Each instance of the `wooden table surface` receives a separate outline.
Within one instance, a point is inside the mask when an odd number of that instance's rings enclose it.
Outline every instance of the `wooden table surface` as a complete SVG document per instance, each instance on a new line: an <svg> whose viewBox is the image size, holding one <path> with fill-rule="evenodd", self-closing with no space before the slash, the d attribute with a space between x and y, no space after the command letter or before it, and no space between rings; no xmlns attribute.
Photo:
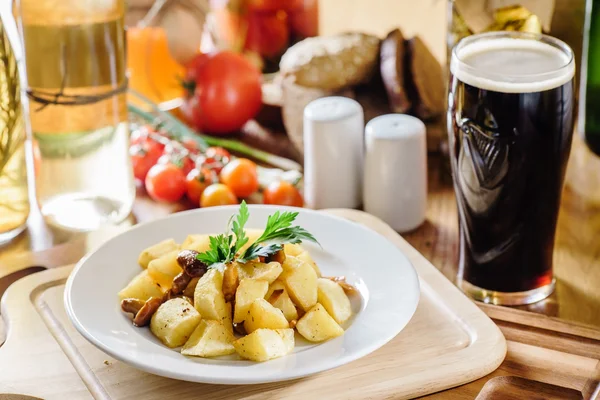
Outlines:
<svg viewBox="0 0 600 400"><path fill-rule="evenodd" d="M600 160L589 153L579 138L575 137L560 213L555 251L554 269L557 280L556 292L546 300L521 308L555 317L571 322L596 327L600 331L600 246ZM415 231L402 235L408 241L451 280L455 279L458 259L457 213L452 186L441 156L429 154L429 192L427 218L425 223ZM52 230L47 227L38 213L34 211L29 221L29 229L12 243L0 248L0 277L33 265L52 267L78 261L73 258L83 254L85 248L81 239L85 237ZM136 203L132 217L116 230L123 229L132 224L134 220L144 221L162 216L173 210L184 209L185 205L170 207L155 204L141 195ZM58 245L62 246L54 250L46 250Z"/></svg>

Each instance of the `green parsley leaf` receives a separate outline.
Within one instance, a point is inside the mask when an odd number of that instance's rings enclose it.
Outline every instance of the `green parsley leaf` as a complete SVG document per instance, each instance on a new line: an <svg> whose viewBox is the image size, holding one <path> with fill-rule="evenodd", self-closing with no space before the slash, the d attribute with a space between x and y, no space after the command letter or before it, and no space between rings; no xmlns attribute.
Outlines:
<svg viewBox="0 0 600 400"><path fill-rule="evenodd" d="M210 266L217 264L226 264L235 260L244 263L260 257L266 257L274 254L283 249L284 243L297 244L303 241L310 241L318 243L314 236L301 227L291 225L299 214L295 212L276 212L268 217L266 227L262 235L242 254L235 258L241 248L250 241L246 234L244 228L249 218L249 212L247 204L243 201L240 205L239 212L229 220L226 233L209 237L210 249L198 255L197 259L204 262Z"/></svg>
<svg viewBox="0 0 600 400"><path fill-rule="evenodd" d="M249 217L249 211L246 202L242 200L237 218L233 223L232 231L236 239L235 246L231 249L231 253L235 256L240 249L247 243L249 239L246 235L244 227Z"/></svg>
<svg viewBox="0 0 600 400"><path fill-rule="evenodd" d="M265 257L274 254L283 249L283 245L288 243L292 244L296 244L300 243L304 240L318 243L314 236L303 228L298 226L290 226L299 213L295 212L285 212L283 213L278 212L268 217L267 225L263 233L241 256L237 258L237 261L244 263L255 259L260 256Z"/></svg>

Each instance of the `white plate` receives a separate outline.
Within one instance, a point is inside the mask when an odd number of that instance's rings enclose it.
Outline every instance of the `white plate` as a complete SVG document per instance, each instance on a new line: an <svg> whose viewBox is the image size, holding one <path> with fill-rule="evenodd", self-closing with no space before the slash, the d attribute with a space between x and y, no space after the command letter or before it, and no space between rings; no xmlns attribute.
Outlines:
<svg viewBox="0 0 600 400"><path fill-rule="evenodd" d="M302 377L343 365L366 355L381 347L397 335L407 324L416 310L419 297L419 284L417 274L406 257L382 236L356 223L326 214L304 209L293 209L300 212L296 222L314 235L322 246L305 244L325 276L343 275L360 290L361 299L354 304L357 313L343 336L318 345L298 340L294 354L262 363L229 359L210 359L187 357L163 345L145 328L134 327L129 316L121 312L117 294L140 270L137 260L139 254L144 248L170 237L181 243L188 234L222 232L232 214L238 211L236 205L177 213L166 218L137 226L110 240L80 261L68 279L65 294L65 304L68 315L79 332L98 348L117 359L147 372L175 379L216 384L253 384L288 380ZM267 216L284 207L260 206L251 205L247 228L264 228Z"/></svg>

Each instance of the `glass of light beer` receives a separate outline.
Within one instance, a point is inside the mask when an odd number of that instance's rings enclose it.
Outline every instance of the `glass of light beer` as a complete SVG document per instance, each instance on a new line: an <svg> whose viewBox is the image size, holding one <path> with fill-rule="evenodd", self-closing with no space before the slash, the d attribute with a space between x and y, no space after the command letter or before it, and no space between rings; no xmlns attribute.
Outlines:
<svg viewBox="0 0 600 400"><path fill-rule="evenodd" d="M545 298L553 292L555 283L552 270L554 241L562 187L572 139L574 115L574 80L575 64L572 50L562 41L545 35L515 32L494 32L470 36L460 41L454 48L451 56L447 119L453 178L459 214L460 247L457 285L472 298L488 303L508 305L529 304Z"/></svg>

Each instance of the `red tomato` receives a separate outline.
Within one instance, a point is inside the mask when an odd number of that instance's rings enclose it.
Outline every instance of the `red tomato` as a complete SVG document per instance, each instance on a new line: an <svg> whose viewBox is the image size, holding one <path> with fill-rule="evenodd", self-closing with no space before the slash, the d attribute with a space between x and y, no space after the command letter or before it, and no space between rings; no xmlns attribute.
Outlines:
<svg viewBox="0 0 600 400"><path fill-rule="evenodd" d="M146 177L145 182L146 189L151 198L157 201L168 202L176 202L182 198L186 191L186 179L181 169L172 164L156 164L151 168Z"/></svg>
<svg viewBox="0 0 600 400"><path fill-rule="evenodd" d="M187 191L186 191L188 199L193 203L198 206L200 205L200 198L206 187L216 182L217 179L214 173L207 169L203 168L200 170L196 169L192 169L186 177Z"/></svg>
<svg viewBox="0 0 600 400"><path fill-rule="evenodd" d="M209 186L204 190L201 196L200 203L200 207L207 207L238 204L238 200L231 190L224 184L217 183Z"/></svg>
<svg viewBox="0 0 600 400"><path fill-rule="evenodd" d="M303 38L316 36L318 35L319 21L319 10L317 0L306 0L304 3L304 7L302 7L290 12L289 19L292 32Z"/></svg>
<svg viewBox="0 0 600 400"><path fill-rule="evenodd" d="M142 142L148 138L149 131L148 130L146 126L143 126L133 131L130 136L130 146L141 143Z"/></svg>
<svg viewBox="0 0 600 400"><path fill-rule="evenodd" d="M283 11L267 14L253 13L248 16L248 27L245 45L245 49L257 52L259 54L266 57L274 57L281 54L286 48L289 38L289 31L287 23L287 14Z"/></svg>
<svg viewBox="0 0 600 400"><path fill-rule="evenodd" d="M182 140L182 145L192 154L197 154L199 153L199 149L196 141L190 138Z"/></svg>
<svg viewBox="0 0 600 400"><path fill-rule="evenodd" d="M268 204L289 206L302 207L304 202L302 196L296 187L289 183L284 181L278 182L271 182L263 193L264 197L264 203Z"/></svg>
<svg viewBox="0 0 600 400"><path fill-rule="evenodd" d="M274 12L279 10L283 10L287 11L297 9L302 7L305 0L247 0L248 9L252 12Z"/></svg>
<svg viewBox="0 0 600 400"><path fill-rule="evenodd" d="M186 66L186 70L183 85L186 92L186 97L192 97L195 91L198 72L210 58L208 54L204 54L200 53L195 56Z"/></svg>
<svg viewBox="0 0 600 400"><path fill-rule="evenodd" d="M138 143L130 147L130 154L132 161L133 171L135 178L144 181L151 167L155 165L160 158L164 148L164 145L146 137L146 138L138 140Z"/></svg>
<svg viewBox="0 0 600 400"><path fill-rule="evenodd" d="M274 12L283 8L285 6L280 3L286 3L290 0L247 0L247 5L248 9L252 12Z"/></svg>
<svg viewBox="0 0 600 400"><path fill-rule="evenodd" d="M190 157L184 156L180 154L167 154L162 155L159 159L157 163L160 164L172 164L181 169L184 175L186 175L195 167L195 163Z"/></svg>
<svg viewBox="0 0 600 400"><path fill-rule="evenodd" d="M256 164L248 159L238 158L228 163L222 170L220 174L220 178L221 182L228 186L236 196L243 198L248 197L258 190L259 185Z"/></svg>
<svg viewBox="0 0 600 400"><path fill-rule="evenodd" d="M228 160L231 156L231 155L228 150L222 147L218 147L215 146L207 148L205 153L207 157L215 159L220 161L224 161L226 159Z"/></svg>
<svg viewBox="0 0 600 400"><path fill-rule="evenodd" d="M206 163L219 162L223 164L227 164L231 158L231 154L225 149L221 147L209 147L205 153L206 159Z"/></svg>
<svg viewBox="0 0 600 400"><path fill-rule="evenodd" d="M204 155L204 159L201 164L208 169L215 172L217 174L219 174L225 165L229 162L231 157L230 153L226 150L220 147L209 147L206 151Z"/></svg>
<svg viewBox="0 0 600 400"><path fill-rule="evenodd" d="M259 70L249 61L241 55L230 51L224 51L206 55L199 55L198 57L207 58L204 62L195 64L195 88L194 95L185 101L181 109L183 114L190 124L199 130L219 134L234 132L242 127L246 122L257 114L262 105L261 75Z"/></svg>

